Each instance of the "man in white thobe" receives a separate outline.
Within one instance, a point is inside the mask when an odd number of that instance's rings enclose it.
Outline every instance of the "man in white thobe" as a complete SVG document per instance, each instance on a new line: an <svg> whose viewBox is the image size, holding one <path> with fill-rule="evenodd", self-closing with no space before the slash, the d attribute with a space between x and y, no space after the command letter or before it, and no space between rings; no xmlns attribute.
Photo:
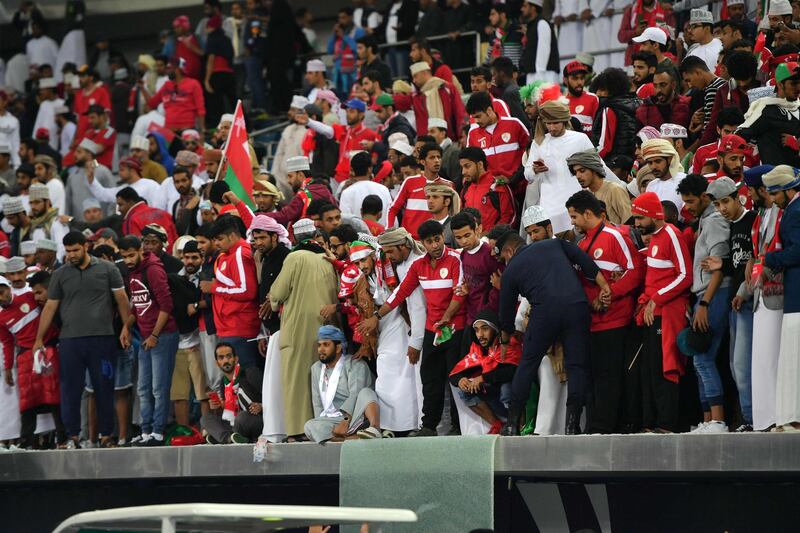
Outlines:
<svg viewBox="0 0 800 533"><path fill-rule="evenodd" d="M56 109L64 106L64 100L56 97L56 82L54 78L43 78L39 80L39 93L40 103L33 129L34 133L41 128L47 129L49 136L49 144L54 150L58 150L59 144L59 136L56 121Z"/></svg>

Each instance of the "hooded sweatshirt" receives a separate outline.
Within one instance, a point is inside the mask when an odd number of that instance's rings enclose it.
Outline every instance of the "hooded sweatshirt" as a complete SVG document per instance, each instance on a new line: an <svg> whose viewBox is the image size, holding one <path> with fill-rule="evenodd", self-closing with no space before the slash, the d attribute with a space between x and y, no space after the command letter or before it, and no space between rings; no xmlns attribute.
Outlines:
<svg viewBox="0 0 800 533"><path fill-rule="evenodd" d="M131 302L143 340L151 335L161 310L170 315L165 325L159 334L178 331L172 314L173 302L164 268L159 258L153 254L145 252L142 260L131 272L128 282Z"/></svg>

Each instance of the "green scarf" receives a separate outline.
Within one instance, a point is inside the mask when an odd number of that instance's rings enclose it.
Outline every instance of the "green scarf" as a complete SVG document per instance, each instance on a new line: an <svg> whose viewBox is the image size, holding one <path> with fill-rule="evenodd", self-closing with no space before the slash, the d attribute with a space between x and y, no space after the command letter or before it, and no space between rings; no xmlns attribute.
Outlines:
<svg viewBox="0 0 800 533"><path fill-rule="evenodd" d="M21 232L21 237L25 237L28 233L32 234L36 229L41 228L44 230L47 240L51 238L51 231L52 223L58 218L58 208L52 206L47 212L39 217L35 217L31 218L31 222L28 228Z"/></svg>

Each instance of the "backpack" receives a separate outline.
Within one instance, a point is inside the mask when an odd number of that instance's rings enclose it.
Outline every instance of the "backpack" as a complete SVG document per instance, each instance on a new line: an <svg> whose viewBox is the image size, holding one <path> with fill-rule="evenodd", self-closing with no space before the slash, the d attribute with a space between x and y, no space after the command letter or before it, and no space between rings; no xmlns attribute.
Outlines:
<svg viewBox="0 0 800 533"><path fill-rule="evenodd" d="M190 317L187 312L187 307L189 303L199 301L198 289L187 279L175 273L167 274L167 280L170 293L173 303L173 308L172 315L175 320L180 334L186 334L191 333L199 327L199 312ZM141 281L151 295L153 294L149 283L147 273L149 266L142 271Z"/></svg>

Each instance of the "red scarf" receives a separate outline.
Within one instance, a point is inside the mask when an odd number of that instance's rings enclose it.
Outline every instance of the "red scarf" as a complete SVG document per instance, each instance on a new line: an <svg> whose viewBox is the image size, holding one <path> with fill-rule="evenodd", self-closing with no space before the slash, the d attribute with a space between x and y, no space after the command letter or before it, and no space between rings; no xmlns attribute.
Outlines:
<svg viewBox="0 0 800 533"><path fill-rule="evenodd" d="M773 237L771 241L767 243L763 253L759 253L760 247L760 234L759 229L761 225L762 216L759 212L756 217L752 226L751 235L753 243L754 256L759 262L763 263L764 257L767 253L778 251L782 249L782 244L779 233L780 224L784 210L779 210L774 224L775 228ZM773 279L762 281L762 293L766 296L782 295L784 291L782 275L778 275Z"/></svg>
<svg viewBox="0 0 800 533"><path fill-rule="evenodd" d="M495 36L490 53L490 57L493 58L501 57L503 54L503 44L506 38L508 33L505 28L498 27L495 31Z"/></svg>
<svg viewBox="0 0 800 533"><path fill-rule="evenodd" d="M631 11L631 18L630 25L632 29L638 28L639 17L646 21L648 27L654 27L665 24L666 20L666 16L664 11L658 0L654 0L654 8L649 11L644 8L643 4L643 0L636 0Z"/></svg>
<svg viewBox="0 0 800 533"><path fill-rule="evenodd" d="M232 380L224 384L224 409L222 418L229 421L232 425L239 410L238 399L240 366L237 364L234 370L234 375Z"/></svg>

